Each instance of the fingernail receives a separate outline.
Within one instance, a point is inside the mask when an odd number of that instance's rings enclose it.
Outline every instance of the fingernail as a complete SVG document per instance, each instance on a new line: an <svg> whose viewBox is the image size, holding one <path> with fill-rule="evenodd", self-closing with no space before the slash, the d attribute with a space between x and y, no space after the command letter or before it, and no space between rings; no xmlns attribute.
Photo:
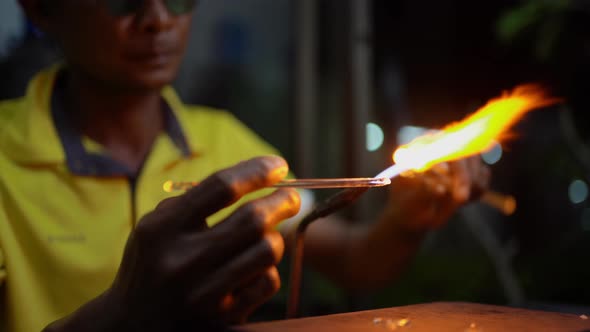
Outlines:
<svg viewBox="0 0 590 332"><path fill-rule="evenodd" d="M288 174L289 170L288 166L283 166L276 168L271 172L270 177L272 179L280 180L284 178Z"/></svg>

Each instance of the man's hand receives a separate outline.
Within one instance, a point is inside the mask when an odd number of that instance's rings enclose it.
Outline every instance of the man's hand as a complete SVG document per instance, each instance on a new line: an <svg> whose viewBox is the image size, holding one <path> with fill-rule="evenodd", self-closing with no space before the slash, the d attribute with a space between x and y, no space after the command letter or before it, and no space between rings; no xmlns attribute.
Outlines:
<svg viewBox="0 0 590 332"><path fill-rule="evenodd" d="M443 225L459 207L472 200L479 198L488 187L490 175L489 169L484 165L478 156L466 159L437 165L432 169L424 173L398 177L393 180L391 187L390 203L385 209L383 219L389 220L410 231L425 231Z"/></svg>
<svg viewBox="0 0 590 332"><path fill-rule="evenodd" d="M352 225L330 217L310 225L306 235L306 261L311 262L314 267L344 287L359 290L374 289L388 284L403 271L418 249L422 239L426 232L445 223L458 207L482 194L487 187L490 172L477 158L439 165L427 172L408 177L398 177L392 180L390 198L377 222Z"/></svg>
<svg viewBox="0 0 590 332"><path fill-rule="evenodd" d="M284 245L282 237L274 229L280 221L296 214L299 209L299 197L294 190L280 189L267 196L250 202L242 206L218 225L209 229L206 223L206 218L223 208L230 205L249 192L273 185L287 175L288 169L285 161L277 157L262 157L245 162L212 175L182 196L165 200L152 212L144 217L130 236L118 274L111 288L88 308L81 308L79 315L88 317L93 308L108 308L120 318L111 323L113 330L140 331L159 331L170 330L175 324L203 326L208 325L220 325L242 322L250 313L278 290L280 280L275 266L283 255ZM48 330L81 330L80 317L69 318Z"/></svg>

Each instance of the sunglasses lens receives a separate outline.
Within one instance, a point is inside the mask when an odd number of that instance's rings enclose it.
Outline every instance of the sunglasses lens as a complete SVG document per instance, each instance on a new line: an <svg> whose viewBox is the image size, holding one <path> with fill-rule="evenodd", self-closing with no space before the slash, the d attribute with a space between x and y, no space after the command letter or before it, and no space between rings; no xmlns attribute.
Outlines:
<svg viewBox="0 0 590 332"><path fill-rule="evenodd" d="M167 8L171 14L175 15L179 15L188 13L193 10L195 6L197 1L195 0L166 0L165 2Z"/></svg>
<svg viewBox="0 0 590 332"><path fill-rule="evenodd" d="M140 9L143 4L144 0L105 0L109 11L112 15L117 16L122 16L131 15L137 13ZM195 6L198 0L165 0L164 2L169 12L174 15L179 15L189 13Z"/></svg>
<svg viewBox="0 0 590 332"><path fill-rule="evenodd" d="M115 16L123 16L130 15L136 13L143 4L143 0L106 0L107 7L110 13Z"/></svg>

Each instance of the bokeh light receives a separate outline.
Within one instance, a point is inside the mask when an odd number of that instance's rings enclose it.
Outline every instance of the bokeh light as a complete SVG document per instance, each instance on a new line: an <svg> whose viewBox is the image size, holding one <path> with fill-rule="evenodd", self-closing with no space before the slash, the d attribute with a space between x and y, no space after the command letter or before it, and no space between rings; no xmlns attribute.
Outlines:
<svg viewBox="0 0 590 332"><path fill-rule="evenodd" d="M484 162L489 165L493 165L497 163L501 159L503 154L503 150L500 144L496 143L490 150L486 152L481 154L481 156Z"/></svg>
<svg viewBox="0 0 590 332"><path fill-rule="evenodd" d="M575 204L578 204L583 202L587 199L588 195L588 186L584 181L577 179L572 182L569 187L569 197L571 202Z"/></svg>
<svg viewBox="0 0 590 332"><path fill-rule="evenodd" d="M366 126L366 147L368 151L376 151L383 145L384 139L384 133L381 127L374 123L368 123Z"/></svg>

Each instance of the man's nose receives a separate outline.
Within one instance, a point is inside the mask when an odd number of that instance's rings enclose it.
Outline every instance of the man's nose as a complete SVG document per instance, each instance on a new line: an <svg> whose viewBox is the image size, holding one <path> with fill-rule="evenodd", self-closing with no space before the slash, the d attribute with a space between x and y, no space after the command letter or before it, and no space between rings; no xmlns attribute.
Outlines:
<svg viewBox="0 0 590 332"><path fill-rule="evenodd" d="M139 28L144 31L152 33L167 30L172 25L173 19L173 15L168 10L163 0L145 0L141 10L137 15L137 19L139 23Z"/></svg>

